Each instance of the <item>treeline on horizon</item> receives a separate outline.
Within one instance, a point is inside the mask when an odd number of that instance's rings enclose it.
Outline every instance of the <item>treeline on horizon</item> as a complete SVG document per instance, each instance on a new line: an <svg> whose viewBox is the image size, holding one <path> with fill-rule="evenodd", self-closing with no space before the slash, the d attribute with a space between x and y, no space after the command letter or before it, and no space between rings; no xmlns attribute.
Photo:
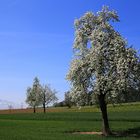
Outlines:
<svg viewBox="0 0 140 140"><path fill-rule="evenodd" d="M90 93L84 94L81 100L81 104L79 105L75 102L74 102L72 98L71 93L70 91L65 92L64 95L64 100L58 102L59 99L57 97L57 91L54 89L50 89L52 88L48 85L41 85L39 80L36 76L34 79L34 81L32 87L28 87L27 90L27 95L26 102L29 106L29 107L33 108L33 112L36 113L36 108L44 107L43 108L43 112L46 113L46 109L48 106L59 107L66 107L70 108L73 106L90 106L97 105L98 107L98 101L95 94ZM126 91L120 92L122 93L118 94L122 96L115 97L113 100L111 97L110 101L108 97L107 99L107 104L111 104L116 105L114 104L128 103L140 101L140 89L138 90L134 88L130 87L132 88L128 88Z"/></svg>

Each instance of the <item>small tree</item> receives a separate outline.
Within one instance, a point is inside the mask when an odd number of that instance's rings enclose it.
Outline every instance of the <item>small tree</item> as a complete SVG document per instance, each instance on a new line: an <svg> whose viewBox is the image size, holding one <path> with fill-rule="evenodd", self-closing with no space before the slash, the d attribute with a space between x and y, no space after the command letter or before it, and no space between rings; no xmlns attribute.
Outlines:
<svg viewBox="0 0 140 140"><path fill-rule="evenodd" d="M75 22L75 29L76 31L74 43L74 58L71 65L69 72L66 78L71 81L72 87L72 95L74 99L79 103L83 98L85 94L89 93L96 94L101 112L102 112L103 128L102 132L106 136L111 133L108 121L107 108L107 104L106 100L110 98L114 98L118 96L123 91L125 91L127 87L131 86L135 87L137 83L138 63L138 58L135 50L127 45L126 41L123 38L113 27L111 24L111 22L119 21L118 14L114 11L109 11L108 7L103 7L103 9L96 14L89 12Z"/></svg>
<svg viewBox="0 0 140 140"><path fill-rule="evenodd" d="M8 104L9 111L11 114L13 107L13 105L12 104Z"/></svg>
<svg viewBox="0 0 140 140"><path fill-rule="evenodd" d="M33 86L32 87L28 87L27 90L27 96L26 103L30 105L29 106L33 107L33 112L36 113L36 107L40 105L40 101L41 87L39 81L39 80L36 76L34 79Z"/></svg>
<svg viewBox="0 0 140 140"><path fill-rule="evenodd" d="M68 92L65 92L65 100L64 101L66 106L68 106L68 108L71 108L72 104L73 106L72 98L70 94L70 91L66 91Z"/></svg>
<svg viewBox="0 0 140 140"><path fill-rule="evenodd" d="M42 89L40 97L40 102L42 103L44 111L45 114L46 112L46 106L50 104L51 103L53 103L58 100L56 96L56 92L57 94L56 90L52 90L48 85L43 86L45 87L42 86L41 90Z"/></svg>

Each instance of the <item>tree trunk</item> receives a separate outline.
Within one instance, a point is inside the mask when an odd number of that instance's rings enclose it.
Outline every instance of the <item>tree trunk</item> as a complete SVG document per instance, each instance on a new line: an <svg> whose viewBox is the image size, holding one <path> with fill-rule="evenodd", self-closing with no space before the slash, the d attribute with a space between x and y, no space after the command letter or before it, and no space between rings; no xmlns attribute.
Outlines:
<svg viewBox="0 0 140 140"><path fill-rule="evenodd" d="M36 113L36 109L34 105L33 109L33 113Z"/></svg>
<svg viewBox="0 0 140 140"><path fill-rule="evenodd" d="M43 107L44 115L46 112L46 95L44 91L43 93Z"/></svg>
<svg viewBox="0 0 140 140"><path fill-rule="evenodd" d="M101 95L98 95L99 104L102 114L103 127L102 131L103 135L107 136L111 134L111 132L109 126L108 119L107 110L107 106L105 100L105 95L103 94L99 94Z"/></svg>
<svg viewBox="0 0 140 140"><path fill-rule="evenodd" d="M43 110L45 114L46 112L46 106L44 102L43 104Z"/></svg>

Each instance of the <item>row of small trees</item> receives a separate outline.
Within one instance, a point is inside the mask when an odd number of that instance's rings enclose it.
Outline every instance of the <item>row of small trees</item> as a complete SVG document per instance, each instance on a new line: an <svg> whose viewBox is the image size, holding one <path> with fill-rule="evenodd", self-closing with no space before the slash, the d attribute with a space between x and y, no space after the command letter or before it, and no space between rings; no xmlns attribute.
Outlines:
<svg viewBox="0 0 140 140"><path fill-rule="evenodd" d="M106 99L106 103L109 104L113 104L114 107L116 103L117 104L126 103L140 101L140 89L135 89L131 87L132 88L127 88L125 91L121 92L116 96L113 98L111 98L107 97ZM93 93L89 92L84 94L81 96L80 102L80 106L87 106L98 105L98 100L96 94L91 94ZM54 104L55 107L66 107L71 108L73 106L77 106L77 101L72 98L72 94L71 91L67 91L64 96L64 100L60 102Z"/></svg>
<svg viewBox="0 0 140 140"><path fill-rule="evenodd" d="M52 103L56 102L58 100L56 96L56 92L57 93L55 89L50 89L52 88L48 85L41 85L39 80L36 76L34 79L34 81L32 87L28 87L27 90L27 97L26 102L29 106L33 108L33 112L35 113L36 111L36 107L43 107L44 114L45 112L46 114L46 106L47 106Z"/></svg>

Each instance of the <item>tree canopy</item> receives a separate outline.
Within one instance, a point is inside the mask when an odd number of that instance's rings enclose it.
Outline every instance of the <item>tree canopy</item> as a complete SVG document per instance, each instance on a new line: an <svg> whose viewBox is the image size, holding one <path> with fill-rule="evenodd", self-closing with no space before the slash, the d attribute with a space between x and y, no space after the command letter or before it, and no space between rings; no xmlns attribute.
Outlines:
<svg viewBox="0 0 140 140"><path fill-rule="evenodd" d="M36 108L39 104L40 106L40 100L41 90L41 86L38 78L36 76L34 79L33 86L32 87L28 87L27 90L27 97L26 101L29 105L30 106L34 108L34 114L36 112Z"/></svg>
<svg viewBox="0 0 140 140"><path fill-rule="evenodd" d="M46 111L46 106L52 103L53 103L58 100L56 96L57 91L55 89L51 89L49 85L44 85L43 87L40 83L39 79L36 77L35 76L34 81L32 87L28 87L27 90L27 97L26 102L30 105L28 106L33 107L34 111L35 114L36 110L36 107L41 106L39 107L43 106L44 114Z"/></svg>
<svg viewBox="0 0 140 140"><path fill-rule="evenodd" d="M56 96L57 91L54 89L50 89L52 88L48 85L44 85L46 86L42 86L41 89L42 90L41 93L40 97L40 101L43 106L44 110L44 114L46 111L46 106L50 104L51 103L53 103L57 101L58 99Z"/></svg>
<svg viewBox="0 0 140 140"><path fill-rule="evenodd" d="M67 79L71 81L72 86L71 91L72 98L79 104L80 104L86 94L92 93L92 94L97 96L102 113L103 118L104 122L103 132L106 136L110 132L106 110L106 99L113 99L121 95L122 91L125 91L127 88L132 87L136 88L137 84L139 81L138 76L138 72L139 58L136 51L131 47L129 47L127 41L122 37L120 33L116 31L112 25L112 22L118 22L119 18L117 14L114 10L109 10L109 7L104 6L101 11L100 11L95 14L91 12L88 12L83 16L75 21L75 37L73 49L74 51L74 57L71 64L67 77Z"/></svg>

